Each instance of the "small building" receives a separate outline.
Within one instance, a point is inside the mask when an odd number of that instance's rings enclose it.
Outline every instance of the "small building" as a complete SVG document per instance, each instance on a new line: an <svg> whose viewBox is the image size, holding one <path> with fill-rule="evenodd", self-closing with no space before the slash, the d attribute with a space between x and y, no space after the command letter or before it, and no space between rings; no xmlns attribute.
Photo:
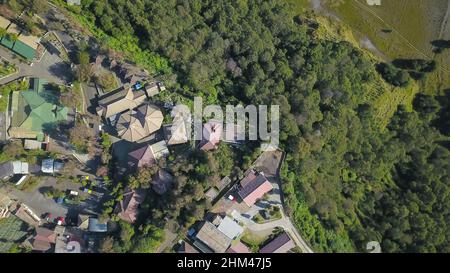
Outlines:
<svg viewBox="0 0 450 273"><path fill-rule="evenodd" d="M198 231L194 245L199 247L203 252L207 252L208 248L216 253L225 253L231 243L232 239L231 239L222 232L215 226L212 223L205 221L201 227ZM207 247L205 249L204 245Z"/></svg>
<svg viewBox="0 0 450 273"><path fill-rule="evenodd" d="M115 211L122 220L132 223L136 222L139 212L141 203L144 202L147 192L143 189L138 189L130 190L128 189L124 195L122 200L117 204Z"/></svg>
<svg viewBox="0 0 450 273"><path fill-rule="evenodd" d="M244 244L240 241L237 242L233 244L227 249L226 253L251 253L250 249Z"/></svg>
<svg viewBox="0 0 450 273"><path fill-rule="evenodd" d="M24 148L27 150L38 150L42 149L43 143L43 142L35 140L27 139L25 139L24 144Z"/></svg>
<svg viewBox="0 0 450 273"><path fill-rule="evenodd" d="M202 139L199 144L199 149L206 151L217 149L219 144L222 137L222 123L215 121L212 121L212 120L204 124L202 132Z"/></svg>
<svg viewBox="0 0 450 273"><path fill-rule="evenodd" d="M54 163L54 159L44 159L43 161L42 159L41 170L44 173L53 173L54 171L53 167Z"/></svg>
<svg viewBox="0 0 450 273"><path fill-rule="evenodd" d="M75 6L80 6L81 4L81 0L66 0L66 3L70 6L77 5Z"/></svg>
<svg viewBox="0 0 450 273"><path fill-rule="evenodd" d="M21 203L15 214L18 218L32 226L38 227L41 223L41 218L32 211L29 207L22 203Z"/></svg>
<svg viewBox="0 0 450 273"><path fill-rule="evenodd" d="M128 154L128 166L133 170L147 166L152 166L156 164L159 159L166 156L170 154L170 153L164 140L151 145L147 145L133 151Z"/></svg>
<svg viewBox="0 0 450 273"><path fill-rule="evenodd" d="M172 124L164 126L164 131L166 142L167 140L167 145L173 145L182 144L188 142L190 138L190 131L189 129L190 123L188 122L189 118L186 118L181 115L178 115L174 117Z"/></svg>
<svg viewBox="0 0 450 273"><path fill-rule="evenodd" d="M179 247L177 249L177 253L187 254L188 253L199 253L199 251L193 246L189 243L185 241L181 241L179 244Z"/></svg>
<svg viewBox="0 0 450 273"><path fill-rule="evenodd" d="M290 250L296 246L289 236L286 232L283 232L283 233L279 235L274 239L262 248L259 252L262 253L286 253Z"/></svg>
<svg viewBox="0 0 450 273"><path fill-rule="evenodd" d="M90 216L88 215L83 214L79 214L78 216L77 227L82 230L88 230L89 226L89 220Z"/></svg>
<svg viewBox="0 0 450 273"><path fill-rule="evenodd" d="M254 205L258 199L260 199L267 193L273 189L272 185L266 178L263 173L257 173L253 171L247 173L246 177L241 181L240 185L240 189L237 194L241 197L245 204L246 204L250 207Z"/></svg>
<svg viewBox="0 0 450 273"><path fill-rule="evenodd" d="M208 200L212 201L217 197L219 193L215 187L211 187L207 192L206 190L205 196L206 196Z"/></svg>
<svg viewBox="0 0 450 273"><path fill-rule="evenodd" d="M53 159L49 158L50 159L46 159L42 160L41 169L42 172L45 173L51 174L59 172L63 169L64 165L62 162L59 162Z"/></svg>
<svg viewBox="0 0 450 273"><path fill-rule="evenodd" d="M108 231L108 228L107 223L100 223L99 219L97 218L90 217L89 220L88 229L90 232L103 233Z"/></svg>
<svg viewBox="0 0 450 273"><path fill-rule="evenodd" d="M12 161L13 169L13 173L16 174L29 174L29 164L26 162L14 161L13 163Z"/></svg>
<svg viewBox="0 0 450 273"><path fill-rule="evenodd" d="M162 196L167 190L173 186L173 176L169 173L166 171L162 169L160 169L154 176L151 183L152 185L152 189L157 193Z"/></svg>
<svg viewBox="0 0 450 273"><path fill-rule="evenodd" d="M158 94L166 89L163 83L161 82L152 82L145 84L145 86L144 86L148 96L151 97L152 97Z"/></svg>
<svg viewBox="0 0 450 273"><path fill-rule="evenodd" d="M217 188L218 188L220 192L230 185L231 181L230 177L227 176L223 178L217 183Z"/></svg>
<svg viewBox="0 0 450 273"><path fill-rule="evenodd" d="M153 157L155 160L159 160L160 158L167 157L170 153L167 146L165 141L163 140L156 143L155 143L150 146Z"/></svg>
<svg viewBox="0 0 450 273"><path fill-rule="evenodd" d="M49 229L41 227L36 227L34 236L30 239L28 241L34 251L41 252L48 252L54 247L56 240L56 236L55 232Z"/></svg>
<svg viewBox="0 0 450 273"><path fill-rule="evenodd" d="M380 6L381 4L381 0L366 0L366 3L370 6Z"/></svg>
<svg viewBox="0 0 450 273"><path fill-rule="evenodd" d="M244 229L244 228L231 218L227 216L225 216L222 220L217 228L220 231L232 240L236 239L238 237L243 233Z"/></svg>

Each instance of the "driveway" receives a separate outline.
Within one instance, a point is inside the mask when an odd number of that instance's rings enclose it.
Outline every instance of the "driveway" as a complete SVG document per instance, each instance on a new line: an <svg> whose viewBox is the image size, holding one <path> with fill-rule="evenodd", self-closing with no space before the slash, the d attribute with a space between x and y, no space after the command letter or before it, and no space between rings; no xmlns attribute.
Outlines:
<svg viewBox="0 0 450 273"><path fill-rule="evenodd" d="M3 47L0 47L0 56L6 59L10 62L15 64L19 68L19 72L8 77L4 78L0 80L0 85L5 84L19 78L26 77L37 77L45 79L50 83L63 84L67 84L72 81L73 81L72 72L69 64L66 63L56 55L52 54L47 51L39 62L34 62L32 66L26 63L25 63L9 50Z"/></svg>
<svg viewBox="0 0 450 273"><path fill-rule="evenodd" d="M244 216L235 210L231 212L232 217L238 221L244 224L246 228L253 232L258 233L269 230L272 230L277 227L281 227L290 234L296 245L300 247L302 253L313 253L312 249L307 245L291 222L289 218L285 216L283 210L281 210L282 214L282 218L278 220L267 222L268 223L259 224L255 222L246 216Z"/></svg>

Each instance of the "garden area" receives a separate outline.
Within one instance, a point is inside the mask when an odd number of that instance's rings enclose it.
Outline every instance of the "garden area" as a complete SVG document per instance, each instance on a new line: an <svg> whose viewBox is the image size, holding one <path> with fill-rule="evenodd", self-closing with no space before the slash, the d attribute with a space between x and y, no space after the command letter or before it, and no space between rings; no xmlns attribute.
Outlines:
<svg viewBox="0 0 450 273"><path fill-rule="evenodd" d="M261 210L254 216L252 220L260 224L265 223L271 221L278 220L282 218L282 213L281 215L280 207L271 205L267 208L263 210Z"/></svg>
<svg viewBox="0 0 450 273"><path fill-rule="evenodd" d="M4 112L7 110L8 100L9 94L14 91L26 90L28 87L28 81L15 81L0 87L0 112Z"/></svg>
<svg viewBox="0 0 450 273"><path fill-rule="evenodd" d="M0 78L2 78L14 73L18 71L17 67L13 64L4 59L0 58Z"/></svg>
<svg viewBox="0 0 450 273"><path fill-rule="evenodd" d="M31 231L28 225L15 216L11 216L4 219L0 219L0 253L10 252L12 249L16 249L18 243L22 242L25 238Z"/></svg>

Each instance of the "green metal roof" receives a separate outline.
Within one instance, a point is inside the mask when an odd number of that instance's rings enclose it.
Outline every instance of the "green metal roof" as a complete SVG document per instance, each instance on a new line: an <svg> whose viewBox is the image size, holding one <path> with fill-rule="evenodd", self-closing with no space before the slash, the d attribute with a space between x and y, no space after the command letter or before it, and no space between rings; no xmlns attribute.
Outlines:
<svg viewBox="0 0 450 273"><path fill-rule="evenodd" d="M14 45L14 42L11 40L10 39L8 36L4 36L1 40L0 44L1 44L6 47L10 49L12 49Z"/></svg>
<svg viewBox="0 0 450 273"><path fill-rule="evenodd" d="M59 104L59 98L50 91L44 89L44 81L39 79L34 79L34 85L32 90L16 92L13 93L12 100L12 106L13 114L11 127L19 134L26 135L32 134L38 136L49 130L58 122L67 120L68 116L68 108Z"/></svg>
<svg viewBox="0 0 450 273"><path fill-rule="evenodd" d="M29 60L33 60L35 58L36 54L36 50L29 46L19 40L17 40L14 45L12 49L13 51Z"/></svg>

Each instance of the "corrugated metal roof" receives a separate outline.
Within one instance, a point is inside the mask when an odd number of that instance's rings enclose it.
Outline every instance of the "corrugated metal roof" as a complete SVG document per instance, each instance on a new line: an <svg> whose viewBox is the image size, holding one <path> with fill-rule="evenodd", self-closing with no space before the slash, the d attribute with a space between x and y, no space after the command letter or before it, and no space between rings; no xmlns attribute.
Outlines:
<svg viewBox="0 0 450 273"><path fill-rule="evenodd" d="M225 216L222 220L218 227L218 230L225 234L228 238L233 239L234 239L240 235L244 230L245 229L241 226L231 218L227 216Z"/></svg>
<svg viewBox="0 0 450 273"><path fill-rule="evenodd" d="M28 60L32 60L35 58L36 54L36 49L31 47L20 40L17 40L14 45L13 47L13 51L18 54L27 59Z"/></svg>
<svg viewBox="0 0 450 273"><path fill-rule="evenodd" d="M214 252L219 253L225 253L226 250L231 243L232 240L229 238L223 233L216 228L213 224L209 222L205 222L201 228L198 232L196 236L197 239L201 241L214 251Z"/></svg>

